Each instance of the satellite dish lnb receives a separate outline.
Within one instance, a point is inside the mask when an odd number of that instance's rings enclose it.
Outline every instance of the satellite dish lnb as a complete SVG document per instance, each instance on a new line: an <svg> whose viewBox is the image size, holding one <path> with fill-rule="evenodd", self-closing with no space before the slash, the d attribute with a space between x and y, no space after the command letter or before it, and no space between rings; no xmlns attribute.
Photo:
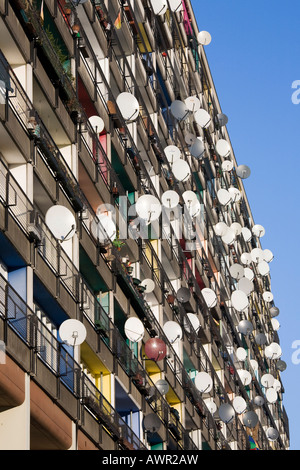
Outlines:
<svg viewBox="0 0 300 470"><path fill-rule="evenodd" d="M59 328L59 335L62 341L68 345L73 346L77 346L81 344L85 341L87 332L85 327L82 322L74 319L68 319L61 324Z"/></svg>

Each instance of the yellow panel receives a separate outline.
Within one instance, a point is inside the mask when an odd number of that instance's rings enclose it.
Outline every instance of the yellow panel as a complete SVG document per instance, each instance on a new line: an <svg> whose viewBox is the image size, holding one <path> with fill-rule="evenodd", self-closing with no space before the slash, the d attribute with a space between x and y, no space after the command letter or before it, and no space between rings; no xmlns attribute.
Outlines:
<svg viewBox="0 0 300 470"><path fill-rule="evenodd" d="M102 371L103 375L107 375L111 373L110 372L95 353L93 351L86 342L81 345L81 358L84 363L93 375L98 376Z"/></svg>
<svg viewBox="0 0 300 470"><path fill-rule="evenodd" d="M138 41L139 48L141 53L149 52L150 54L152 51L152 49L149 41L146 34L144 27L142 23L139 23L139 28L141 32L143 38L143 42L140 38ZM146 51L144 45L144 43L146 47Z"/></svg>

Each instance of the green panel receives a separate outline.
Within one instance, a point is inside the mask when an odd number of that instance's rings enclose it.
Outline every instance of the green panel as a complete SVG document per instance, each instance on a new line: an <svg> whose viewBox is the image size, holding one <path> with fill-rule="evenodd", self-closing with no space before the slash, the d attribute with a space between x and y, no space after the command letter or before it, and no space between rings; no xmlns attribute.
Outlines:
<svg viewBox="0 0 300 470"><path fill-rule="evenodd" d="M86 281L89 285L93 292L97 293L101 291L103 292L107 292L108 288L106 284L94 265L82 247L80 245L79 253L80 271Z"/></svg>
<svg viewBox="0 0 300 470"><path fill-rule="evenodd" d="M115 149L112 144L111 149L111 161L112 165L120 180L125 190L129 192L130 193L134 192L135 189L131 182L123 165Z"/></svg>
<svg viewBox="0 0 300 470"><path fill-rule="evenodd" d="M162 443L155 444L151 446L151 450L163 450L163 443L161 442Z"/></svg>
<svg viewBox="0 0 300 470"><path fill-rule="evenodd" d="M207 442L205 440L202 444L202 450L211 450L211 448Z"/></svg>

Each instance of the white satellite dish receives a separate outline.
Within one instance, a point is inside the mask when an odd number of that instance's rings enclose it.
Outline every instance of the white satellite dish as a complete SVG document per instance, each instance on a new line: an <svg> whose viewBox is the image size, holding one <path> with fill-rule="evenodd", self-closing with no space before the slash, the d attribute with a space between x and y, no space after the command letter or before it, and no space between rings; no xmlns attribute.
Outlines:
<svg viewBox="0 0 300 470"><path fill-rule="evenodd" d="M237 222L233 222L230 227L234 232L236 236L240 235L242 230L242 226Z"/></svg>
<svg viewBox="0 0 300 470"><path fill-rule="evenodd" d="M241 178L242 179L246 179L250 176L251 172L250 168L248 166L244 165L241 165L237 167L236 172L237 176Z"/></svg>
<svg viewBox="0 0 300 470"><path fill-rule="evenodd" d="M270 359L275 360L273 359L278 359L281 357L282 353L282 351L280 345L277 343L274 342L272 343L266 347L264 353L267 358Z"/></svg>
<svg viewBox="0 0 300 470"><path fill-rule="evenodd" d="M109 241L113 241L116 238L117 232L116 226L114 222L109 216L104 214L100 214L99 216L98 214L98 221L96 225L96 234L99 241L100 242L104 243Z"/></svg>
<svg viewBox="0 0 300 470"><path fill-rule="evenodd" d="M197 140L197 136L194 134L187 132L185 135L185 142L186 142L188 146L192 146L196 141Z"/></svg>
<svg viewBox="0 0 300 470"><path fill-rule="evenodd" d="M224 423L228 424L233 421L233 420L235 416L235 411L233 407L229 404L227 403L223 403L219 408L218 413L220 418Z"/></svg>
<svg viewBox="0 0 300 470"><path fill-rule="evenodd" d="M194 117L196 122L200 127L204 128L208 128L211 122L211 117L210 115L205 109L201 108L202 109L198 109L194 114Z"/></svg>
<svg viewBox="0 0 300 470"><path fill-rule="evenodd" d="M216 294L212 289L208 288L203 288L201 291L202 294L208 308L212 308L216 306L217 302L217 298Z"/></svg>
<svg viewBox="0 0 300 470"><path fill-rule="evenodd" d="M204 400L204 402L209 411L212 415L217 411L217 406L213 399L212 398L208 398Z"/></svg>
<svg viewBox="0 0 300 470"><path fill-rule="evenodd" d="M212 389L213 385L213 381L209 374L205 372L198 372L195 378L194 382L197 389L202 393L209 393Z"/></svg>
<svg viewBox="0 0 300 470"><path fill-rule="evenodd" d="M259 395L258 395L254 397L253 402L255 405L260 407L264 405L265 401L264 397Z"/></svg>
<svg viewBox="0 0 300 470"><path fill-rule="evenodd" d="M281 383L278 379L274 379L274 382L272 388L278 393L280 392L282 387L281 388Z"/></svg>
<svg viewBox="0 0 300 470"><path fill-rule="evenodd" d="M156 383L155 381L155 385L158 390L162 395L166 395L167 394L169 390L169 386L168 382L164 379L159 379Z"/></svg>
<svg viewBox="0 0 300 470"><path fill-rule="evenodd" d="M174 117L179 121L183 121L184 120L188 117L190 112L186 104L183 102L179 100L174 100L176 101L173 101L170 107L171 112Z"/></svg>
<svg viewBox="0 0 300 470"><path fill-rule="evenodd" d="M200 109L201 104L199 98L198 98L195 96L191 96L185 99L185 103L190 112L194 112L194 113Z"/></svg>
<svg viewBox="0 0 300 470"><path fill-rule="evenodd" d="M126 336L130 341L135 343L140 341L144 338L145 330L143 324L138 318L134 317L129 317L126 321L124 325L124 331Z"/></svg>
<svg viewBox="0 0 300 470"><path fill-rule="evenodd" d="M279 308L275 306L273 306L269 309L270 315L273 318L278 316L280 312Z"/></svg>
<svg viewBox="0 0 300 470"><path fill-rule="evenodd" d="M258 345L262 346L266 344L267 342L267 338L265 334L263 333L257 333L255 336L255 340Z"/></svg>
<svg viewBox="0 0 300 470"><path fill-rule="evenodd" d="M153 10L154 14L157 15L161 15L165 13L167 11L168 7L167 0L150 0Z"/></svg>
<svg viewBox="0 0 300 470"><path fill-rule="evenodd" d="M220 204L225 206L227 205L232 201L230 193L225 189L222 188L218 190L217 195L218 200L220 203Z"/></svg>
<svg viewBox="0 0 300 470"><path fill-rule="evenodd" d="M217 236L224 236L229 229L229 228L226 223L222 222L218 222L214 227L215 232Z"/></svg>
<svg viewBox="0 0 300 470"><path fill-rule="evenodd" d="M198 33L197 38L199 44L204 46L205 45L209 45L212 39L210 33L206 31L202 31Z"/></svg>
<svg viewBox="0 0 300 470"><path fill-rule="evenodd" d="M230 245L235 241L236 237L235 233L233 229L229 227L225 234L222 236L222 240L225 244Z"/></svg>
<svg viewBox="0 0 300 470"><path fill-rule="evenodd" d="M189 164L184 160L182 159L178 159L180 160L175 161L172 167L172 171L176 179L181 182L185 182L190 178L191 174L191 170Z"/></svg>
<svg viewBox="0 0 300 470"><path fill-rule="evenodd" d="M221 167L224 172L230 172L233 168L233 162L230 160L224 160L222 163Z"/></svg>
<svg viewBox="0 0 300 470"><path fill-rule="evenodd" d="M205 152L205 148L203 142L198 138L197 137L195 141L192 145L189 150L190 150L191 155L197 159L201 159L204 156Z"/></svg>
<svg viewBox="0 0 300 470"><path fill-rule="evenodd" d="M245 242L249 242L251 240L252 236L252 232L247 227L243 227L242 230L242 235L245 241Z"/></svg>
<svg viewBox="0 0 300 470"><path fill-rule="evenodd" d="M258 362L256 360L252 359L250 359L250 364L253 370L254 371L258 371Z"/></svg>
<svg viewBox="0 0 300 470"><path fill-rule="evenodd" d="M181 157L181 151L177 146L173 145L168 145L164 150L165 155L168 161L171 165Z"/></svg>
<svg viewBox="0 0 300 470"><path fill-rule="evenodd" d="M251 255L253 262L258 264L259 263L264 261L264 257L263 250L259 248L255 248L251 250Z"/></svg>
<svg viewBox="0 0 300 470"><path fill-rule="evenodd" d="M263 300L268 303L272 302L274 298L273 294L269 291L265 291L263 294Z"/></svg>
<svg viewBox="0 0 300 470"><path fill-rule="evenodd" d="M238 325L237 328L240 333L246 336L251 334L253 330L253 326L251 322L247 320L241 320Z"/></svg>
<svg viewBox="0 0 300 470"><path fill-rule="evenodd" d="M220 127L222 127L226 125L227 125L228 121L228 117L224 113L221 113L217 114L217 120Z"/></svg>
<svg viewBox="0 0 300 470"><path fill-rule="evenodd" d="M243 415L243 424L247 427L251 428L255 428L257 424L259 419L257 414L253 411L249 411Z"/></svg>
<svg viewBox="0 0 300 470"><path fill-rule="evenodd" d="M274 382L274 376L271 374L267 373L263 375L262 374L261 380L260 380L263 387L268 388L272 387Z"/></svg>
<svg viewBox="0 0 300 470"><path fill-rule="evenodd" d="M241 261L243 265L247 266L251 265L252 261L252 258L250 253L244 252L240 257L240 261Z"/></svg>
<svg viewBox="0 0 300 470"><path fill-rule="evenodd" d="M254 273L253 270L248 267L244 268L244 276L250 280L251 281L253 281L254 277Z"/></svg>
<svg viewBox="0 0 300 470"><path fill-rule="evenodd" d="M144 293L147 294L152 293L155 288L155 282L151 279L147 278L142 281L140 285L144 287L145 287Z"/></svg>
<svg viewBox="0 0 300 470"><path fill-rule="evenodd" d="M181 327L177 322L173 321L167 321L163 326L163 330L166 336L170 342L171 344L175 344L179 342L182 338L182 331Z"/></svg>
<svg viewBox="0 0 300 470"><path fill-rule="evenodd" d="M241 414L245 412L247 408L247 404L243 397L238 396L233 399L232 404L237 414Z"/></svg>
<svg viewBox="0 0 300 470"><path fill-rule="evenodd" d="M280 329L280 325L279 321L276 318L272 318L271 321L272 328L274 331L278 331Z"/></svg>
<svg viewBox="0 0 300 470"><path fill-rule="evenodd" d="M263 226L258 224L257 224L252 227L252 231L253 235L254 235L258 238L260 238L264 236L265 234L265 230Z"/></svg>
<svg viewBox="0 0 300 470"><path fill-rule="evenodd" d="M189 213L192 218L198 216L201 210L201 205L198 199L196 194L192 191L185 191L182 195L185 205L188 210Z"/></svg>
<svg viewBox="0 0 300 470"><path fill-rule="evenodd" d="M252 380L252 376L251 376L250 372L245 369L237 369L237 372L241 381L244 386L246 386L250 384Z"/></svg>
<svg viewBox="0 0 300 470"><path fill-rule="evenodd" d="M105 125L103 120L100 116L94 115L95 116L91 116L88 120L95 132L99 134L104 130Z"/></svg>
<svg viewBox="0 0 300 470"><path fill-rule="evenodd" d="M254 285L252 281L245 277L243 277L243 278L239 280L237 285L237 289L242 291L248 296L250 296L254 289Z"/></svg>
<svg viewBox="0 0 300 470"><path fill-rule="evenodd" d="M270 440L272 442L276 441L278 439L279 435L279 434L278 430L272 427L269 427L266 431L266 435L269 441Z"/></svg>
<svg viewBox="0 0 300 470"><path fill-rule="evenodd" d="M56 239L61 241L65 241L70 239L74 236L76 229L76 223L75 218L72 213L69 209L61 205L54 205L48 209L46 213L45 220L46 224Z"/></svg>
<svg viewBox="0 0 300 470"><path fill-rule="evenodd" d="M236 355L238 360L243 362L244 361L246 360L247 356L247 351L242 347L238 347L236 351Z"/></svg>
<svg viewBox="0 0 300 470"><path fill-rule="evenodd" d="M233 292L231 296L231 301L232 305L238 312L242 312L243 311L247 308L249 304L249 300L247 296L244 292L240 290L237 290Z"/></svg>
<svg viewBox="0 0 300 470"><path fill-rule="evenodd" d="M260 275L263 276L263 277L268 275L270 271L269 264L265 261L261 261L263 262L259 262L257 268Z"/></svg>
<svg viewBox="0 0 300 470"><path fill-rule="evenodd" d="M177 192L173 190L168 190L162 194L161 201L164 207L171 209L173 209L178 206L180 199L180 198Z"/></svg>
<svg viewBox="0 0 300 470"><path fill-rule="evenodd" d="M241 200L242 196L241 192L236 188L232 186L228 188L228 191L231 196L233 202L239 202Z"/></svg>
<svg viewBox="0 0 300 470"><path fill-rule="evenodd" d="M271 250L267 249L264 249L263 252L264 256L264 260L269 263L274 259L274 256Z"/></svg>
<svg viewBox="0 0 300 470"><path fill-rule="evenodd" d="M229 270L231 277L237 280L239 280L243 278L244 274L244 268L240 264L236 263L229 267Z"/></svg>
<svg viewBox="0 0 300 470"><path fill-rule="evenodd" d="M125 121L132 121L136 120L139 114L139 104L135 96L130 93L126 92L122 92L124 93L119 94L116 100L118 108L119 108L122 115Z"/></svg>
<svg viewBox="0 0 300 470"><path fill-rule="evenodd" d="M225 139L221 139L218 141L217 142L215 147L217 152L220 156L225 158L229 156L231 150L230 145Z"/></svg>
<svg viewBox="0 0 300 470"><path fill-rule="evenodd" d="M200 323L199 319L196 314L192 313L187 313L188 322L186 318L184 318L184 326L185 330L189 333L191 333L191 325L194 330L197 333L201 326Z"/></svg>
<svg viewBox="0 0 300 470"><path fill-rule="evenodd" d="M148 224L156 220L160 217L162 209L160 202L156 197L149 194L147 194L139 197L137 200L135 207L136 207L136 211L139 217L147 222Z"/></svg>
<svg viewBox="0 0 300 470"><path fill-rule="evenodd" d="M169 0L169 4L171 11L173 11L175 13L182 10L183 9L182 0Z"/></svg>
<svg viewBox="0 0 300 470"><path fill-rule="evenodd" d="M270 388L266 390L266 398L268 402L269 403L271 404L276 402L278 398L278 395L275 389L274 388Z"/></svg>
<svg viewBox="0 0 300 470"><path fill-rule="evenodd" d="M74 319L68 319L61 324L59 328L59 335L62 341L68 345L73 346L78 346L84 342L86 338L87 332L85 327L82 322Z"/></svg>

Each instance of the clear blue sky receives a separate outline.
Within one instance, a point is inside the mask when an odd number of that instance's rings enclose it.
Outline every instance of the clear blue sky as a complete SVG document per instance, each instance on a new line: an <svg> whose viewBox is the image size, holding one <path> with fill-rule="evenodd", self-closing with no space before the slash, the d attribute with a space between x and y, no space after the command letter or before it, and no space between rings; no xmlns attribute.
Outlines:
<svg viewBox="0 0 300 470"><path fill-rule="evenodd" d="M300 380L300 364L292 363L293 342L300 339L300 281L299 277L300 251L298 240L300 236L300 105L292 104L292 83L300 78L300 0L289 0L285 2L277 0L254 0L247 2L240 0L192 0L199 28L211 32L212 41L205 50L223 112L229 117L228 130L238 164L250 165L252 173L249 179L243 181L255 221L265 227L267 233L261 240L263 247L271 250L276 256L270 265L272 288L275 303L281 312L277 318L281 325L279 332L280 342L283 352L282 358L288 366L282 377L285 389L283 402L289 416L291 441L291 449L300 450L300 434L299 430L300 414L299 398Z"/></svg>

